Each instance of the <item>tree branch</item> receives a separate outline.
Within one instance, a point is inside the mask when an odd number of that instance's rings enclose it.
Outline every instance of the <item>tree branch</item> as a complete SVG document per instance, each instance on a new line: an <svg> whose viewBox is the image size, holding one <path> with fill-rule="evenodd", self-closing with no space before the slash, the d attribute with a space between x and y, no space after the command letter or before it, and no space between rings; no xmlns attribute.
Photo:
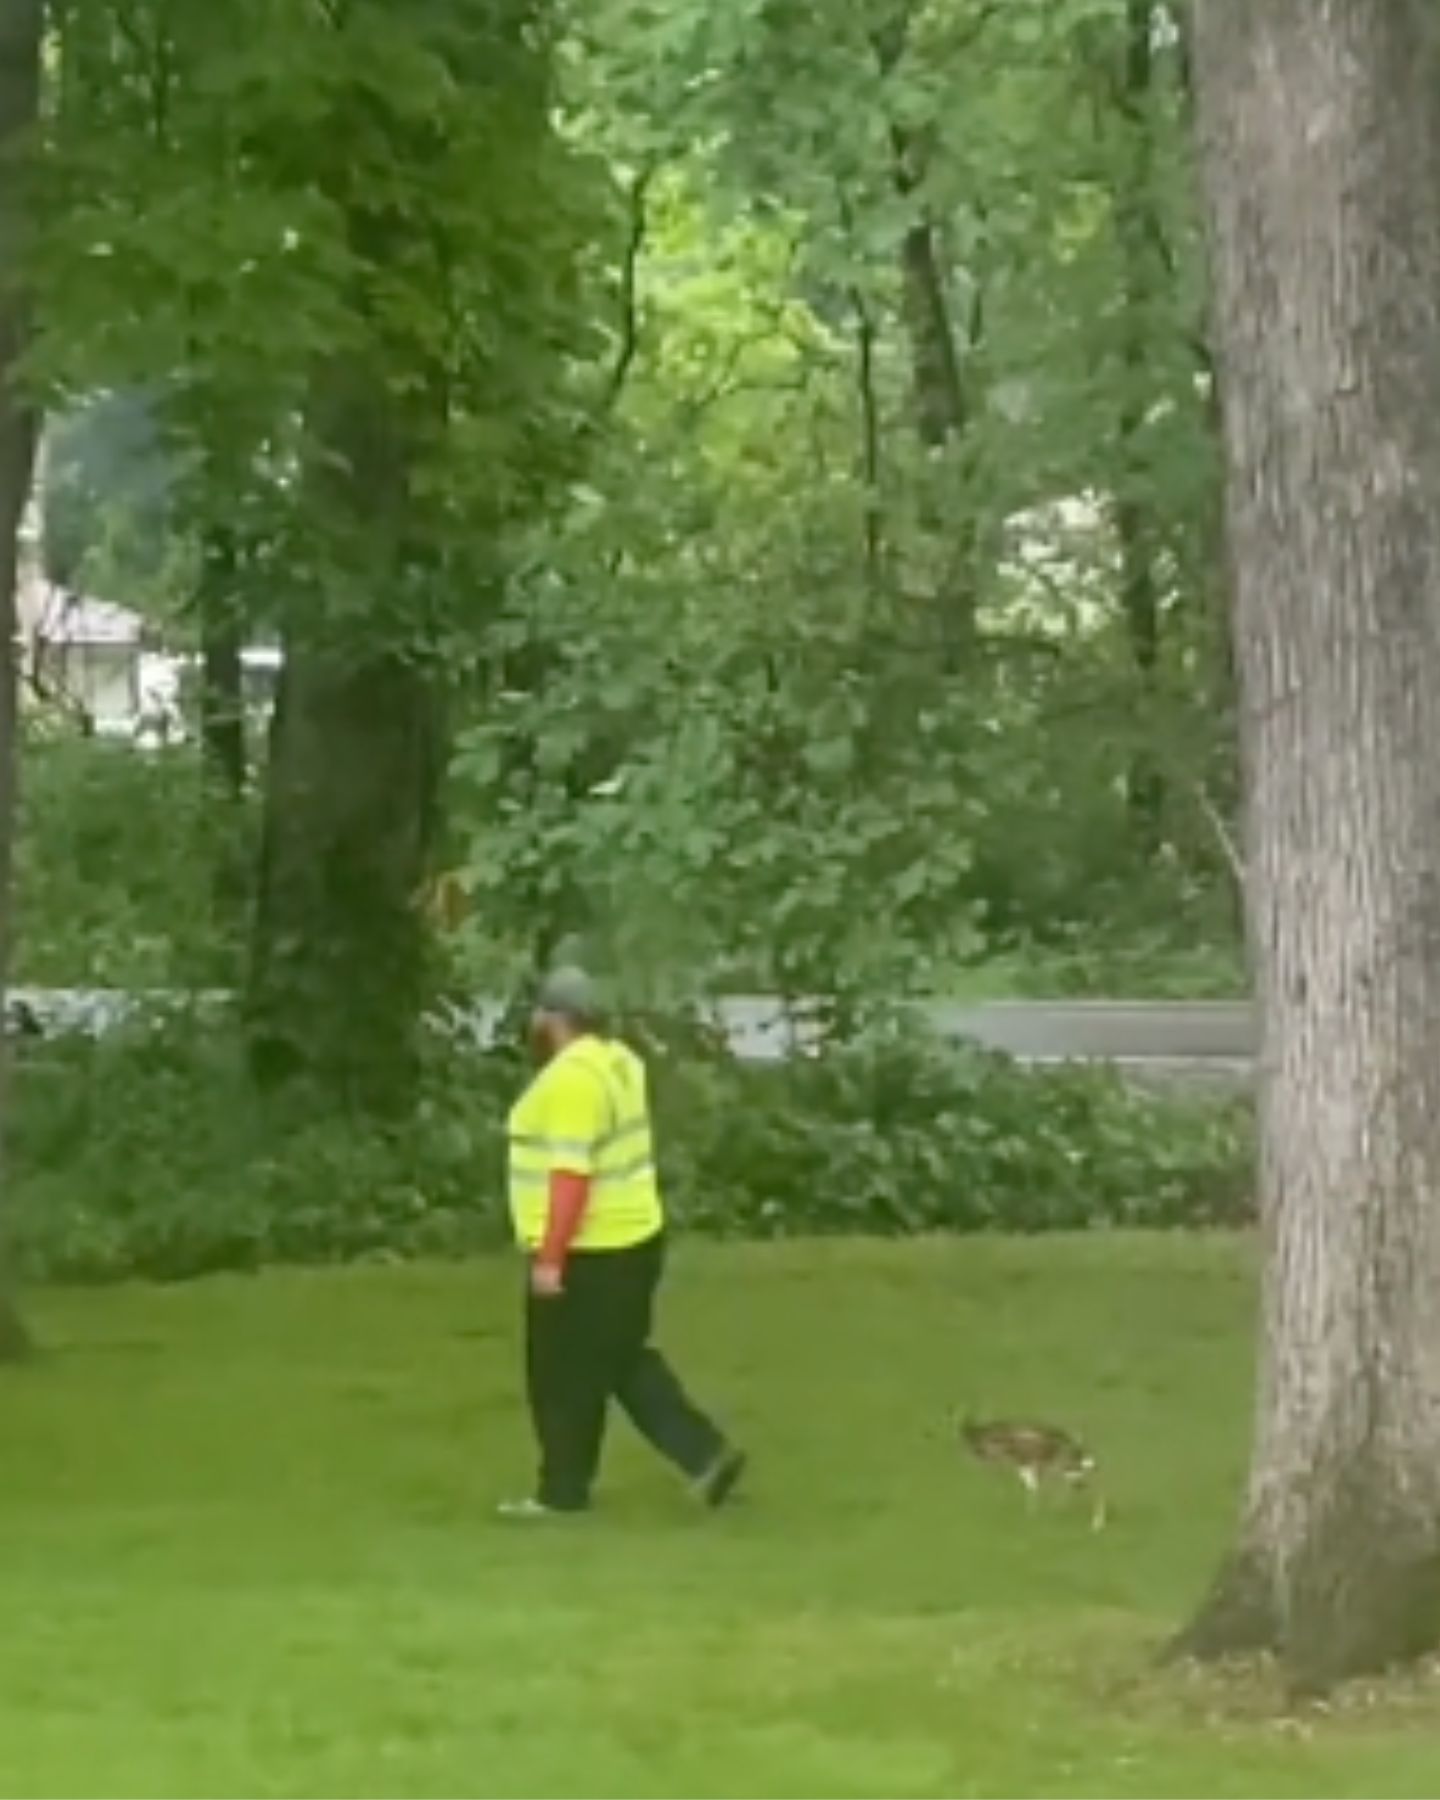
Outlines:
<svg viewBox="0 0 1440 1800"><path fill-rule="evenodd" d="M1198 802L1203 813L1214 831L1234 878L1238 890L1243 895L1246 883L1244 861L1234 837L1222 815L1214 804L1205 785L1197 784L1196 793Z"/></svg>
<svg viewBox="0 0 1440 1800"><path fill-rule="evenodd" d="M602 406L604 413L612 413L619 403L639 351L641 327L639 312L639 272L648 233L648 195L657 171L656 165L648 164L635 175L628 189L629 229L621 264L620 335L618 352L608 380Z"/></svg>

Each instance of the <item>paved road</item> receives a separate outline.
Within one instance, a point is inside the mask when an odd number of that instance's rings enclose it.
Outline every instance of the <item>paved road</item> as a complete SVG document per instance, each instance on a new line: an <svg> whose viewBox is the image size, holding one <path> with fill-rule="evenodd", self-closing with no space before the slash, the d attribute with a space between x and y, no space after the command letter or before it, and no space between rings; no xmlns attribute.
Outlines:
<svg viewBox="0 0 1440 1800"><path fill-rule="evenodd" d="M971 1041L1035 1067L1079 1061L1110 1063L1144 1085L1229 1090L1246 1087L1253 1076L1253 1016L1246 1002L1066 1002L1034 1000L975 1005L935 1002L925 1009L937 1031L957 1041ZM724 1008L725 1023L738 1053L750 1061L773 1061L784 1055L794 1038L775 1002L752 998L732 1001Z"/></svg>
<svg viewBox="0 0 1440 1800"><path fill-rule="evenodd" d="M1250 1006L1242 1002L1146 1002L1033 1000L968 1006L937 1001L926 1009L937 1029L955 1040L969 1040L1037 1066L1076 1060L1110 1062L1146 1079L1231 1084L1249 1079L1253 1054L1253 1024ZM776 1001L744 996L724 1003L719 1012L738 1055L762 1063L781 1059L806 1038L795 1031ZM119 993L27 989L12 994L45 1028L102 1032L124 1015L135 1001ZM498 1009L482 1003L451 1022L483 1040L492 1028ZM210 995L203 1002L223 1005L224 995Z"/></svg>
<svg viewBox="0 0 1440 1800"><path fill-rule="evenodd" d="M937 1029L951 1038L968 1039L1028 1061L1099 1060L1193 1060L1246 1061L1254 1054L1251 1008L1244 1002L1064 1002L1035 1000L968 1006L938 1001L925 1008ZM774 1001L748 997L728 1002L723 1013L736 1045L763 1058L780 1054L788 1038L783 1015Z"/></svg>

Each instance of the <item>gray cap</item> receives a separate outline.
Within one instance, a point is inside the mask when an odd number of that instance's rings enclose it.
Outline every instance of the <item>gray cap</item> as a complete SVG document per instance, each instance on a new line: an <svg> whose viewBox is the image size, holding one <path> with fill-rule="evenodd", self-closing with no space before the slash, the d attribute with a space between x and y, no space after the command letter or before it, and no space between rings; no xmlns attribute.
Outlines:
<svg viewBox="0 0 1440 1800"><path fill-rule="evenodd" d="M556 967L543 978L536 997L537 1010L566 1018L584 1020L595 1019L601 1011L601 1000L595 982L582 968L572 965Z"/></svg>

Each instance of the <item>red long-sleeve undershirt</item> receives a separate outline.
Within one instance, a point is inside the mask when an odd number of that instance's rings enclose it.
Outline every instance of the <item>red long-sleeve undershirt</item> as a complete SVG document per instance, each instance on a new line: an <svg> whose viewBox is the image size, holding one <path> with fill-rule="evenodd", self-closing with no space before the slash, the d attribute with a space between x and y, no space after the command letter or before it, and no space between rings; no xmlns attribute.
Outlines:
<svg viewBox="0 0 1440 1800"><path fill-rule="evenodd" d="M572 1245L580 1229L590 1196L591 1178L576 1171L560 1169L551 1172L549 1179L549 1202L546 1229L536 1259L544 1267L563 1270Z"/></svg>

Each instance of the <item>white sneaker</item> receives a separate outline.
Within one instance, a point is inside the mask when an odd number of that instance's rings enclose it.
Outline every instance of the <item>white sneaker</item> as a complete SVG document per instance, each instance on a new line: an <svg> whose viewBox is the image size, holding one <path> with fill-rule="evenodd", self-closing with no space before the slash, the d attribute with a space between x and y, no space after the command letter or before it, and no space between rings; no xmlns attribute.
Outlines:
<svg viewBox="0 0 1440 1800"><path fill-rule="evenodd" d="M496 1508L497 1516L507 1521L524 1522L543 1520L558 1516L553 1510L534 1498L502 1501Z"/></svg>

